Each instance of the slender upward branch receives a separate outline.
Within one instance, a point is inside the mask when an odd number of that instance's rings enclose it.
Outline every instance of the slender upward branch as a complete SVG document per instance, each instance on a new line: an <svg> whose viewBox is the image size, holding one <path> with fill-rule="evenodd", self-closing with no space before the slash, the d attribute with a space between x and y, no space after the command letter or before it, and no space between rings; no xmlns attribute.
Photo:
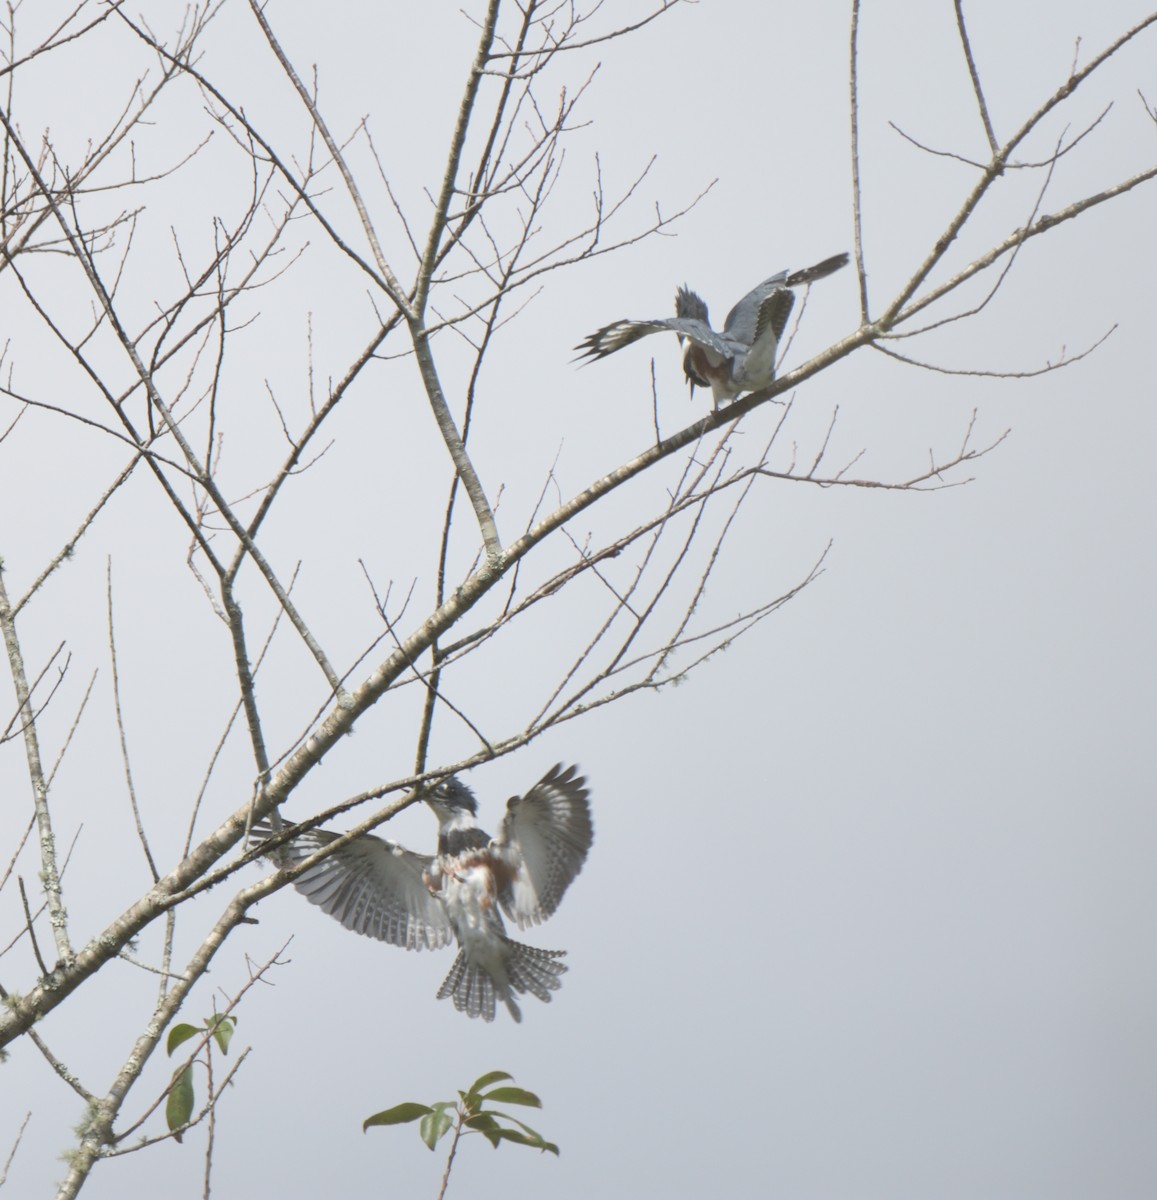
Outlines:
<svg viewBox="0 0 1157 1200"><path fill-rule="evenodd" d="M413 309L384 255L367 207L340 148L330 132L313 97L308 92L265 18L263 7L254 0L249 0L251 10L275 56L301 98L339 171L357 211L359 219L372 251L386 290L390 298L407 317L413 314Z"/></svg>
<svg viewBox="0 0 1157 1200"><path fill-rule="evenodd" d="M861 322L866 323L870 320L869 315L866 274L863 245L862 194L860 171L858 73L858 45L860 6L859 0L853 0L851 25L849 78L850 82L850 139L852 159L852 172L854 236L854 248L857 271L861 314Z"/></svg>
<svg viewBox="0 0 1157 1200"><path fill-rule="evenodd" d="M34 800L34 808L40 844L41 874L51 926L59 959L63 961L72 957L72 951L67 930L67 914L64 906L54 838L48 802L48 789L43 769L37 732L37 724L20 644L3 577L3 563L0 559L0 629L3 635L18 706L18 718L22 731Z"/></svg>
<svg viewBox="0 0 1157 1200"><path fill-rule="evenodd" d="M998 155L998 143L990 117L972 52L963 11L963 0L954 0L959 34L989 146L990 154L994 156Z"/></svg>
<svg viewBox="0 0 1157 1200"><path fill-rule="evenodd" d="M428 335L420 320L412 323L411 328L416 359L434 417L479 524L489 562L497 565L501 560L503 552L492 510L484 490L466 450L444 395L430 348Z"/></svg>
<svg viewBox="0 0 1157 1200"><path fill-rule="evenodd" d="M463 1113L459 1112L456 1117L455 1126L443 1176L437 1200L444 1200L454 1162L459 1141L462 1135L464 1119Z"/></svg>
<svg viewBox="0 0 1157 1200"><path fill-rule="evenodd" d="M414 287L413 316L409 317L410 331L421 376L434 418L475 514L490 564L501 561L502 549L492 509L446 400L431 351L424 315L434 271L440 259L440 246L447 227L449 206L456 191L462 155L480 84L489 59L500 7L500 0L490 0L453 133L442 183Z"/></svg>
<svg viewBox="0 0 1157 1200"><path fill-rule="evenodd" d="M490 57L501 0L490 0L482 26L477 51L467 81L451 142L441 188L431 223L426 245L419 268L414 297L414 308L419 313L424 312L434 270L439 258L439 248L446 226L449 207L456 190L458 171L480 84Z"/></svg>

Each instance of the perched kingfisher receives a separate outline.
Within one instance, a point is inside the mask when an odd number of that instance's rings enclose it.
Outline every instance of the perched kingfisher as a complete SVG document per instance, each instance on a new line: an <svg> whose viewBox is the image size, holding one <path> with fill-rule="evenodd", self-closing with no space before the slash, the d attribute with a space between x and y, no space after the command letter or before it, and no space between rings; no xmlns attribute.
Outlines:
<svg viewBox="0 0 1157 1200"><path fill-rule="evenodd" d="M730 310L721 334L710 328L706 303L685 285L676 292L675 318L647 320L620 320L603 327L576 346L580 357L594 362L650 334L663 331L675 331L684 350L683 369L693 394L695 386L711 388L716 408L746 392L758 391L771 385L775 375L778 347L795 301L792 288L809 284L835 272L848 264L849 256L844 252L793 274L785 270L759 284Z"/></svg>
<svg viewBox="0 0 1157 1200"><path fill-rule="evenodd" d="M421 855L375 835L363 834L294 880L295 889L351 930L407 949L440 948L456 939L460 950L436 998L452 997L456 1009L489 1022L495 1019L496 1000L503 1001L516 1023L522 1016L513 994L530 992L547 1003L567 968L560 960L566 951L543 950L508 939L499 908L522 929L549 919L582 867L594 839L588 789L576 766L556 765L522 797L511 797L497 837L492 839L476 824L477 804L473 791L454 776L441 781L424 797L440 822L436 856ZM300 862L341 836L335 832L315 828L299 834L283 848L289 865ZM257 836L267 838L274 832L267 821L255 825Z"/></svg>

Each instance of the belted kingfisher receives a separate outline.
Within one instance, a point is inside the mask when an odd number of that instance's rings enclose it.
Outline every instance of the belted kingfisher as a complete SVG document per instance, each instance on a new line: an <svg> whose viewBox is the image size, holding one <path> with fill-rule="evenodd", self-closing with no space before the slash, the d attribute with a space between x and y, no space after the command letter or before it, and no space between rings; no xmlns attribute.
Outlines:
<svg viewBox="0 0 1157 1200"><path fill-rule="evenodd" d="M684 349L683 368L693 394L695 386L711 388L716 408L746 392L757 391L769 386L774 379L778 346L794 304L792 288L814 282L846 266L850 257L844 252L794 274L784 270L759 284L730 310L721 334L710 328L706 303L685 285L676 292L675 318L647 320L619 320L598 330L575 347L588 362L602 358L650 334L668 330L676 333Z"/></svg>
<svg viewBox="0 0 1157 1200"><path fill-rule="evenodd" d="M477 804L473 791L453 776L432 787L425 799L439 820L437 855L427 857L369 833L359 837L294 880L295 889L351 930L407 949L440 948L456 939L460 950L436 997L452 997L456 1009L489 1022L495 1019L496 999L503 1001L516 1023L522 1016L513 994L529 992L548 1003L567 967L559 961L566 951L541 950L507 938L499 906L522 930L553 915L569 885L581 870L594 837L586 783L576 767L557 764L522 797L511 797L497 837L492 839L476 823ZM335 832L315 828L298 835L283 848L289 864L300 862L341 836ZM268 838L274 831L266 820L253 826L258 837Z"/></svg>

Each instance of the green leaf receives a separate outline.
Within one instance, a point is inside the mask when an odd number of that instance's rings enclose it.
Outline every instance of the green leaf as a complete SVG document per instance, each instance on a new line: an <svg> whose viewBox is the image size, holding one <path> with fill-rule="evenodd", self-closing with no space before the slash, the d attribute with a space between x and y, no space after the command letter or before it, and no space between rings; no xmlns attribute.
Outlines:
<svg viewBox="0 0 1157 1200"><path fill-rule="evenodd" d="M536 1095L524 1089L516 1087L501 1087L486 1093L482 1098L488 1101L503 1103L511 1103L538 1108L542 1108L542 1103Z"/></svg>
<svg viewBox="0 0 1157 1200"><path fill-rule="evenodd" d="M560 1152L558 1145L546 1141L537 1134L533 1135L510 1129L500 1129L497 1134L500 1139L535 1148L559 1156Z"/></svg>
<svg viewBox="0 0 1157 1200"><path fill-rule="evenodd" d="M373 1115L363 1122L363 1133L370 1127L395 1125L412 1122L431 1113L433 1110L428 1106L413 1102L405 1102Z"/></svg>
<svg viewBox="0 0 1157 1200"><path fill-rule="evenodd" d="M544 1140L540 1134L528 1125L508 1114L502 1113L496 1114L506 1121L518 1126L527 1136L540 1142Z"/></svg>
<svg viewBox="0 0 1157 1200"><path fill-rule="evenodd" d="M236 1023L236 1018L229 1016L216 1015L206 1020L206 1028L211 1030L213 1038L224 1055L228 1052L228 1047L234 1032Z"/></svg>
<svg viewBox="0 0 1157 1200"><path fill-rule="evenodd" d="M423 1117L419 1129L419 1133L422 1139L432 1152L438 1141L453 1125L454 1121L447 1111L432 1111Z"/></svg>
<svg viewBox="0 0 1157 1200"><path fill-rule="evenodd" d="M468 1091L475 1094L480 1093L482 1089L502 1080L508 1080L513 1079L513 1076L507 1072L495 1070L487 1073L477 1079Z"/></svg>
<svg viewBox="0 0 1157 1200"><path fill-rule="evenodd" d="M464 1125L486 1137L493 1147L497 1149L500 1139L501 1127L492 1115L488 1113L478 1113L464 1120Z"/></svg>
<svg viewBox="0 0 1157 1200"><path fill-rule="evenodd" d="M194 1092L191 1065L187 1065L177 1069L174 1073L168 1094L166 1105L166 1119L170 1131L175 1131L186 1125L191 1118L194 1106ZM175 1140L182 1141L179 1133Z"/></svg>
<svg viewBox="0 0 1157 1200"><path fill-rule="evenodd" d="M206 1030L183 1023L173 1027L170 1031L167 1041L167 1054L171 1056L174 1050L186 1041L203 1033Z"/></svg>

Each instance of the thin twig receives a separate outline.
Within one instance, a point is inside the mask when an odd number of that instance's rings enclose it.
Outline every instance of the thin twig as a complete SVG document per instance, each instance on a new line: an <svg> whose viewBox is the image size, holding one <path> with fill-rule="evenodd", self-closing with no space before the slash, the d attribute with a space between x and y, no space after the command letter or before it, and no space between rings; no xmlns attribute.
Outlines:
<svg viewBox="0 0 1157 1200"><path fill-rule="evenodd" d="M979 110L992 156L998 156L998 143L994 132L975 63L967 31L963 10L963 0L954 0L957 23L961 44L968 68Z"/></svg>
<svg viewBox="0 0 1157 1200"><path fill-rule="evenodd" d="M850 110L850 135L854 232L854 246L860 303L861 322L866 325L870 320L863 241L862 189L860 167L858 67L860 0L853 0L852 7L849 62Z"/></svg>
<svg viewBox="0 0 1157 1200"><path fill-rule="evenodd" d="M68 933L68 920L65 908L48 797L48 789L43 770L39 739L31 705L31 699L21 646L8 598L2 561L0 561L0 630L3 636L19 712L24 714L22 733L39 836L40 858L40 876L49 913L49 919L59 959L63 961L72 958L72 949Z"/></svg>

